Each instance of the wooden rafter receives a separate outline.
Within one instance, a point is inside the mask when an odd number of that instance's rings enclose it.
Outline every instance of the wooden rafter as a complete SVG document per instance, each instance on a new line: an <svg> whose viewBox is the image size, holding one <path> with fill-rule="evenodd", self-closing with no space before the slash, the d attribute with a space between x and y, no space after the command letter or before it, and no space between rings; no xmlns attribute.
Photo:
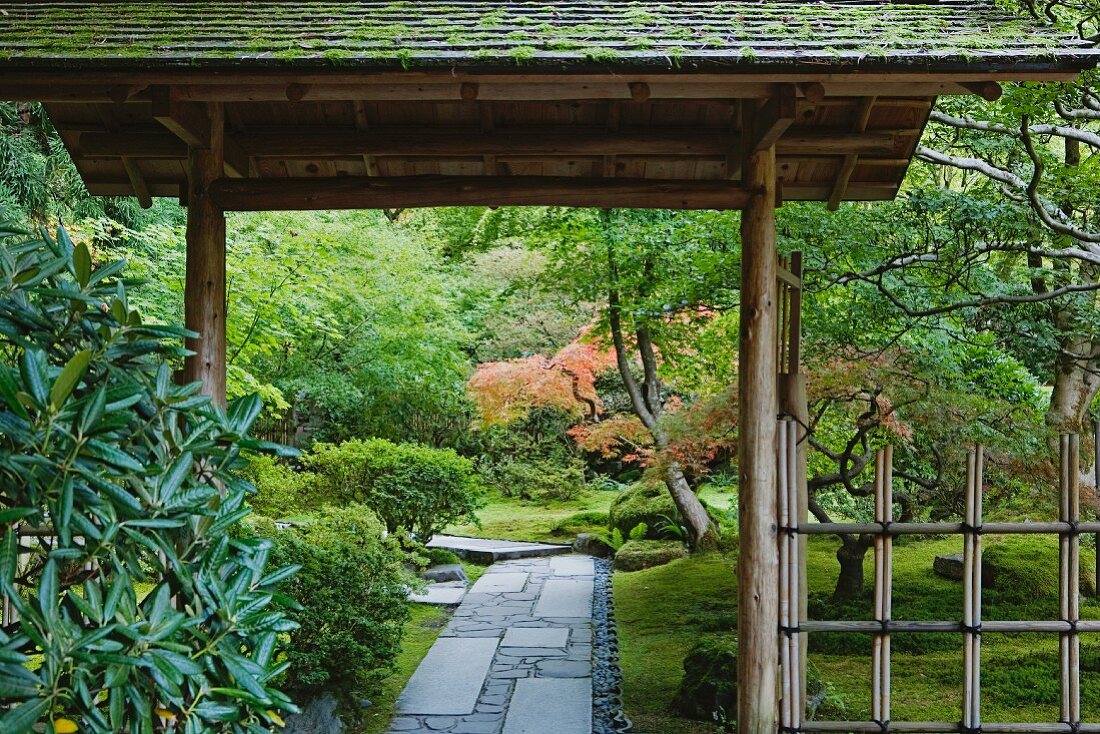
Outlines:
<svg viewBox="0 0 1100 734"><path fill-rule="evenodd" d="M166 87L155 87L152 91L152 117L191 149L209 149L212 143L208 110L202 105L180 100L174 88ZM226 138L224 144L223 164L225 168L225 175L236 178L244 178L248 176L250 166L248 154L242 151L232 139Z"/></svg>

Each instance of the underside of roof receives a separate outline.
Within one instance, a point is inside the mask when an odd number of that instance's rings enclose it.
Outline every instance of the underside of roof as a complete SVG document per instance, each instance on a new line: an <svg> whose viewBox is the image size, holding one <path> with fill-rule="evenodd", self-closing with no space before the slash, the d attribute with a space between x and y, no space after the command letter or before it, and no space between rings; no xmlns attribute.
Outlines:
<svg viewBox="0 0 1100 734"><path fill-rule="evenodd" d="M0 57L7 65L126 67L140 61L141 67L263 68L415 68L438 67L511 69L598 67L698 68L735 67L742 70L800 67L893 66L947 70L979 63L1006 68L1092 65L1089 45L1000 9L985 0L938 0L910 2L876 2L863 0L732 2L675 1L654 3L571 0L549 3L468 0L419 0L415 2L284 0L252 2L45 2L0 2Z"/></svg>
<svg viewBox="0 0 1100 734"><path fill-rule="evenodd" d="M831 202L895 197L936 97L945 94L997 95L996 81L1067 81L1100 58L1090 45L979 0L908 2L611 2L508 3L465 0L305 2L0 2L0 99L43 101L92 194L185 197L188 191L189 151L210 146L210 120L224 121L224 178L213 187L223 208L329 208L521 203L666 208L735 208L744 198L740 171L747 154L775 145L782 197Z"/></svg>

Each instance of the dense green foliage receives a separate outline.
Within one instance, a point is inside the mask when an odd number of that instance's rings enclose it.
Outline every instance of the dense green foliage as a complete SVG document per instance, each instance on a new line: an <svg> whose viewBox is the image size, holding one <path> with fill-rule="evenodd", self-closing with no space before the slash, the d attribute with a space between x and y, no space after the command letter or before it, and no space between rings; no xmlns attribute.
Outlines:
<svg viewBox="0 0 1100 734"><path fill-rule="evenodd" d="M388 673L400 649L402 628L409 615L406 601L408 577L403 565L406 557L394 538L383 538L383 527L367 506L351 504L344 507L320 509L312 521L277 532L269 523L265 532L274 538L273 560L301 568L285 587L285 592L300 602L302 609L295 615L300 627L291 633L286 653L288 668L286 686L297 693L331 690L347 693L374 688Z"/></svg>
<svg viewBox="0 0 1100 734"><path fill-rule="evenodd" d="M361 504L370 508L390 532L411 532L425 542L447 525L477 520L475 513L481 502L481 487L471 462L451 449L435 449L414 444L395 444L384 439L366 439L334 444L318 443L300 459L306 470L300 472L285 464L262 457L252 460L248 473L259 489L253 503L257 508L273 517L313 511L323 507Z"/></svg>
<svg viewBox="0 0 1100 734"><path fill-rule="evenodd" d="M0 731L23 732L64 720L87 732L150 732L173 719L181 732L263 732L281 721L279 713L294 707L272 681L288 666L280 660L281 636L294 629L276 586L294 572L293 566L271 570L269 541L226 534L249 510L243 504L250 487L235 476L241 449L262 447L247 434L261 407L255 396L238 401L223 413L197 394L198 385L173 385L168 360L180 356L180 328L146 324L129 304L120 261L94 267L87 247L73 245L64 229L54 238L20 232L0 223L0 453L0 525L0 590L19 613L19 623L0 631L0 696L14 706L0 717ZM16 522L45 532L20 540Z"/></svg>

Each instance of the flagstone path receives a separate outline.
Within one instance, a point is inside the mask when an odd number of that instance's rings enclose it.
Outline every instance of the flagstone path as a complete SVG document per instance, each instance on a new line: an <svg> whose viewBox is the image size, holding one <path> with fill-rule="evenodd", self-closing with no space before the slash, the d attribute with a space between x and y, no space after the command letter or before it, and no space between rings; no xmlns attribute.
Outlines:
<svg viewBox="0 0 1100 734"><path fill-rule="evenodd" d="M564 555L552 557L514 559L496 563L470 588L446 629L421 663L397 702L397 717L390 723L391 734L446 732L450 734L591 734L593 728L592 653L593 627L592 610L595 570L591 556Z"/></svg>

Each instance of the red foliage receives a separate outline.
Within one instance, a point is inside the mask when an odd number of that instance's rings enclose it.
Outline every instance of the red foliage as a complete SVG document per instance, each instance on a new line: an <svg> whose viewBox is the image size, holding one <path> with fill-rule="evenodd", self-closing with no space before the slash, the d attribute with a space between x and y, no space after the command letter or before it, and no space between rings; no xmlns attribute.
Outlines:
<svg viewBox="0 0 1100 734"><path fill-rule="evenodd" d="M623 462L645 464L651 458L652 435L635 415L620 413L598 422L584 422L566 431L581 448L588 452L597 454L606 459L620 458Z"/></svg>
<svg viewBox="0 0 1100 734"><path fill-rule="evenodd" d="M598 376L615 366L614 351L587 337L587 329L550 359L540 355L505 361L482 363L468 383L468 390L478 406L482 424L507 424L526 416L530 410L537 408L557 408L580 418L597 414L602 408L594 385Z"/></svg>

